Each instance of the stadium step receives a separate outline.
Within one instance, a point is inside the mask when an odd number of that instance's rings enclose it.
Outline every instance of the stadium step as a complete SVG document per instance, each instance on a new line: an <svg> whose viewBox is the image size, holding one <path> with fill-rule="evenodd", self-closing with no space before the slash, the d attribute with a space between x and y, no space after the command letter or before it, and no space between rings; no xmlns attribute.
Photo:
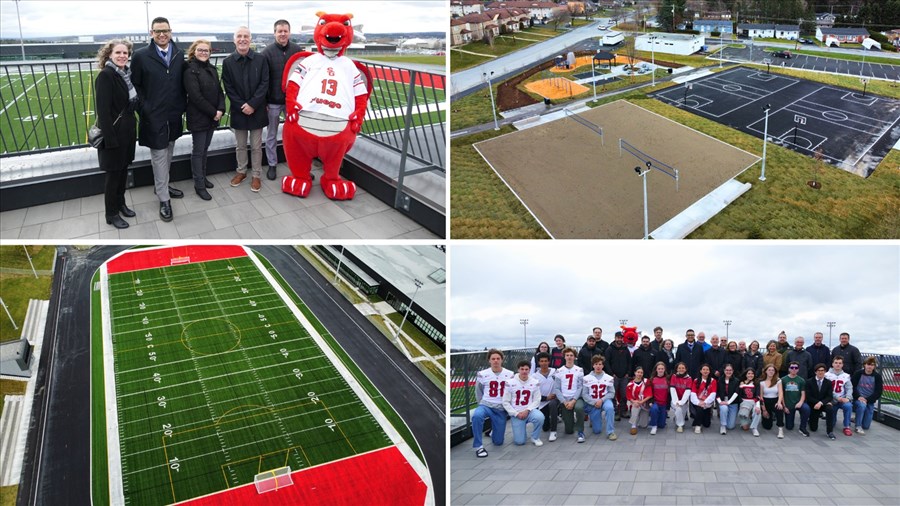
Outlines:
<svg viewBox="0 0 900 506"><path fill-rule="evenodd" d="M0 441L0 486L6 486L18 484L19 476L13 476L13 455L15 451L19 431L20 421L24 405L24 396L20 395L5 395L2 415L0 415Z"/></svg>

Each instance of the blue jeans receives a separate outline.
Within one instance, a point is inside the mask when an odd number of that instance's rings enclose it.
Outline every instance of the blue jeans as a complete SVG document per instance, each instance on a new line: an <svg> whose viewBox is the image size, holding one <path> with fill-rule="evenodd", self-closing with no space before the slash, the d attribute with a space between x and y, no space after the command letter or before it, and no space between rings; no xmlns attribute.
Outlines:
<svg viewBox="0 0 900 506"><path fill-rule="evenodd" d="M842 404L837 401L834 401L834 408L831 414L831 425L836 426L837 411L843 411L843 428L849 428L850 426L851 414L853 409L852 404L848 402Z"/></svg>
<svg viewBox="0 0 900 506"><path fill-rule="evenodd" d="M586 403L584 407L585 413L588 414L591 424L593 433L598 435L601 431L601 414L605 413L606 417L606 433L611 435L614 431L615 413L614 402L610 399L605 399L600 408L596 408L593 404Z"/></svg>
<svg viewBox="0 0 900 506"><path fill-rule="evenodd" d="M660 404L653 402L650 407L650 416L649 427L658 427L658 429L664 429L666 425L667 411L668 406L665 404Z"/></svg>
<svg viewBox="0 0 900 506"><path fill-rule="evenodd" d="M734 429L737 417L739 406L736 402L728 405L719 404L719 414L720 426L724 426L728 430Z"/></svg>
<svg viewBox="0 0 900 506"><path fill-rule="evenodd" d="M524 445L526 442L526 424L531 423L533 427L531 438L533 440L539 439L544 421L544 414L539 410L535 409L530 411L526 419L523 420L513 416L510 417L514 442L517 445Z"/></svg>
<svg viewBox="0 0 900 506"><path fill-rule="evenodd" d="M806 430L811 410L809 405L805 401L799 409L800 415L800 424L799 428L802 430ZM789 411L786 415L785 424L786 429L789 431L793 430L794 424L795 412L799 410L792 405L788 407Z"/></svg>
<svg viewBox="0 0 900 506"><path fill-rule="evenodd" d="M856 426L865 430L869 430L873 418L874 410L874 403L868 403L864 404L855 399L854 404L854 410L856 414Z"/></svg>
<svg viewBox="0 0 900 506"><path fill-rule="evenodd" d="M484 422L486 418L490 418L492 430L491 438L494 445L499 446L503 445L506 426L507 413L503 409L491 408L480 404L474 411L472 415L473 448L477 449L483 446L482 439Z"/></svg>

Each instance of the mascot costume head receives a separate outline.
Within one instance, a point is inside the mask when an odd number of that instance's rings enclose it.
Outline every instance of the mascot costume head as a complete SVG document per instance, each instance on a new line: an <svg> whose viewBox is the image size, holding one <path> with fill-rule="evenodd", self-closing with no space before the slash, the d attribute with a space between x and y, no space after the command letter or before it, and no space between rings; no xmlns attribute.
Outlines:
<svg viewBox="0 0 900 506"><path fill-rule="evenodd" d="M372 85L372 78L366 67L343 55L353 39L352 15L317 12L318 19L313 36L318 52L299 52L287 62L283 76L283 86L286 96L286 118L283 130L283 145L291 175L282 179L282 191L301 197L309 196L312 186L311 166L314 158L319 158L324 166L320 183L325 195L331 200L350 200L355 194L356 186L353 182L342 179L339 175L341 164L346 153L350 150L362 125Z"/></svg>
<svg viewBox="0 0 900 506"><path fill-rule="evenodd" d="M621 326L623 334L623 339L626 345L630 347L634 347L637 343L638 339L637 327L631 327Z"/></svg>

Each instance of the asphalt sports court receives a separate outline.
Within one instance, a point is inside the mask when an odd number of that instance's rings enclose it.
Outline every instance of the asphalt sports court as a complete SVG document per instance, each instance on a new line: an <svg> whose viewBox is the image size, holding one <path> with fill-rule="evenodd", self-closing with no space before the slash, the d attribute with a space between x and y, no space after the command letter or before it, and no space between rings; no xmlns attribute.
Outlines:
<svg viewBox="0 0 900 506"><path fill-rule="evenodd" d="M94 435L107 433L106 441L93 441L94 482L103 471L96 466L108 459L109 495L95 489L95 503L147 505L187 502L193 504L285 504L318 503L354 504L362 492L372 499L421 505L428 487L419 474L423 467L396 431L315 330L255 256L240 246L184 246L130 250L105 263L101 273L104 354L92 358L103 362L103 383L92 388L92 402L106 401L106 416L94 416ZM253 480L256 475L289 465L293 484L259 494Z"/></svg>
<svg viewBox="0 0 900 506"><path fill-rule="evenodd" d="M828 85L744 67L738 67L651 94L655 98L669 104L687 109L696 114L763 139L765 129L763 106L770 104L768 131L769 141L808 156L814 156L819 149L825 162L863 176L870 175L900 137L900 100Z"/></svg>
<svg viewBox="0 0 900 506"><path fill-rule="evenodd" d="M624 139L646 154L679 170L678 190L674 178L653 170L647 175L649 227L651 232L721 185L757 162L759 158L624 100L619 100L578 114L584 119L603 129L603 143L597 132L570 118L560 119L475 144L476 149L550 235L555 238L643 238L642 178L634 172L635 166L644 166L640 160L619 149L619 139Z"/></svg>

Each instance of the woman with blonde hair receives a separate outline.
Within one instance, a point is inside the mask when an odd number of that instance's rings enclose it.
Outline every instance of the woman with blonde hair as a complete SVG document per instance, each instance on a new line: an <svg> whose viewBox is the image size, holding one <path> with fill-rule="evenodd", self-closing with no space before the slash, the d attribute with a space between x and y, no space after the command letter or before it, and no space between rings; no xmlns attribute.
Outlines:
<svg viewBox="0 0 900 506"><path fill-rule="evenodd" d="M760 382L760 388L762 400L762 425L765 430L771 430L772 427L773 415L778 427L778 439L784 438L783 430L784 424L784 401L783 386L777 370L773 363L765 366Z"/></svg>
<svg viewBox="0 0 900 506"><path fill-rule="evenodd" d="M104 200L106 222L118 229L128 228L129 224L120 216L135 217L136 213L126 206L125 193L128 167L135 158L136 128L135 112L139 102L138 95L131 81L131 71L127 64L131 53L132 45L128 40L113 39L104 44L98 52L97 61L100 71L95 80L95 112L98 126L102 132L103 140L98 149L99 168L105 172Z"/></svg>
<svg viewBox="0 0 900 506"><path fill-rule="evenodd" d="M191 158L191 168L196 194L205 201L213 199L206 189L215 187L206 179L208 150L213 135L225 110L225 96L220 83L216 67L210 63L211 45L207 40L197 39L188 50L188 58L183 76L183 83L187 98L187 128L191 132L193 144Z"/></svg>
<svg viewBox="0 0 900 506"><path fill-rule="evenodd" d="M763 356L763 367L767 366L771 364L775 366L777 371L780 371L783 359L783 355L777 351L777 343L774 341L769 341L766 346L767 352Z"/></svg>

